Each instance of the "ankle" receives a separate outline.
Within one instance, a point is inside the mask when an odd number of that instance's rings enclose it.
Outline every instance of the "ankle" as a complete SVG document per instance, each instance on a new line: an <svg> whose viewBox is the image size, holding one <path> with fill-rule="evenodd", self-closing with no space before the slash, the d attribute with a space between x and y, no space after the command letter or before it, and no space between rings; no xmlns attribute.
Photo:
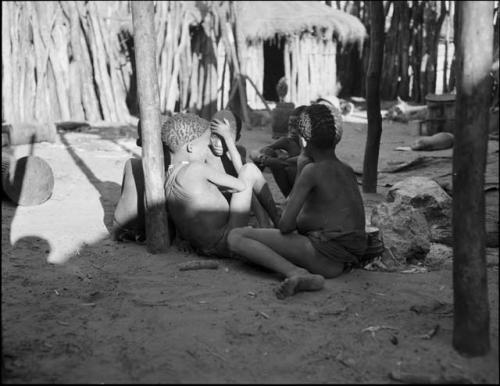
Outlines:
<svg viewBox="0 0 500 386"><path fill-rule="evenodd" d="M299 276L310 275L311 273L305 269L303 268L297 267L285 273L285 277L288 278Z"/></svg>

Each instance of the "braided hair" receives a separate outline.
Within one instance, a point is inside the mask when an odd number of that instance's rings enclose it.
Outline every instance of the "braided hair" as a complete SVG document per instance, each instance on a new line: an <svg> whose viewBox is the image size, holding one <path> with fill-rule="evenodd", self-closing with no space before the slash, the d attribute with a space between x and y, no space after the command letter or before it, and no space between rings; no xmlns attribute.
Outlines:
<svg viewBox="0 0 500 386"><path fill-rule="evenodd" d="M333 106L327 106L323 104L313 104L306 107L299 119L298 125L299 133L307 142L312 144L318 148L334 148L340 140L342 136L342 118L340 112Z"/></svg>

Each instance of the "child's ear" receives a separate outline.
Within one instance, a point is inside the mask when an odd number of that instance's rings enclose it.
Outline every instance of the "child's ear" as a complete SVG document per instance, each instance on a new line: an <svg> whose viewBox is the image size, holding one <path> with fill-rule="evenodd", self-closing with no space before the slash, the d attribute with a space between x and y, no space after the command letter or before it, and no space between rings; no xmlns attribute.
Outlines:
<svg viewBox="0 0 500 386"><path fill-rule="evenodd" d="M189 153L193 152L193 146L192 142L190 142L186 145L186 149Z"/></svg>

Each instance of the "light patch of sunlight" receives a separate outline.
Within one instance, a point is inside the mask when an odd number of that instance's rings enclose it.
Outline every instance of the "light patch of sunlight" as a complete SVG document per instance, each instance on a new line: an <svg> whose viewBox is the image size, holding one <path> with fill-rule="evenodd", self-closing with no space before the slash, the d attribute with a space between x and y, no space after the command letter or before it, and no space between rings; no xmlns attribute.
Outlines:
<svg viewBox="0 0 500 386"><path fill-rule="evenodd" d="M47 262L55 264L63 264L73 257L77 257L85 247L85 245L95 244L108 237L109 233L103 223L103 209L100 204L97 192L89 188L89 193L84 200L76 198L72 200L68 198L64 200L50 199L41 205L30 207L18 207L11 225L10 240L11 246L24 237L35 235L40 238L46 240L50 246L50 251L47 257Z"/></svg>

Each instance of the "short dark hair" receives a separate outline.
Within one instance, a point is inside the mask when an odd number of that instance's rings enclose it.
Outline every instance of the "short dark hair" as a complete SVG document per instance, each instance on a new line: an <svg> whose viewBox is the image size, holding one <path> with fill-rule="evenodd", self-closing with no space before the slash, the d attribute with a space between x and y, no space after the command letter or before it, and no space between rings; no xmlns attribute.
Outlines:
<svg viewBox="0 0 500 386"><path fill-rule="evenodd" d="M227 119L230 125L231 130L235 135L236 141L238 141L240 137L241 127L241 120L238 119L234 113L230 110L224 109L226 110L221 110L215 113L211 120L216 119L223 121L225 119Z"/></svg>
<svg viewBox="0 0 500 386"><path fill-rule="evenodd" d="M184 145L198 138L209 129L210 125L208 121L193 114L189 113L178 113L167 119L163 124L161 130L161 135L162 141L169 149L171 151L175 153Z"/></svg>

